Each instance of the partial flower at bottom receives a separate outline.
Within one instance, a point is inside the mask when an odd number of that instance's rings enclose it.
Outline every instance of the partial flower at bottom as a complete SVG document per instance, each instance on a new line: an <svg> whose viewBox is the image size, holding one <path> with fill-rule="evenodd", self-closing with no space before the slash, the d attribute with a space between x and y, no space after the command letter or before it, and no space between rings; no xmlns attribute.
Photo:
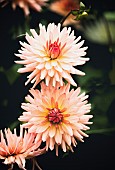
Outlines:
<svg viewBox="0 0 115 170"><path fill-rule="evenodd" d="M37 133L37 135L38 139L42 139L43 142L46 142L46 149L47 151L49 147L52 151L55 147L56 149L56 155L58 155L58 148L60 145L65 153L68 149L69 150L73 151L72 146L76 147L77 143L77 140L83 142L83 137L88 137L88 136L84 131L88 130L90 128L86 125L93 123L88 121L91 117L92 119L92 115L87 115L87 113L89 113L91 108L91 104L90 103L89 105L87 100L88 96L83 93L80 92L80 88L70 90L70 84L65 85L60 87L58 86L54 87L51 85L47 86L42 81L41 86L41 91L32 89L30 91L31 95L26 96L27 103L22 103L22 107L25 111L23 113L19 118L20 121L24 122L23 127L28 128L28 132L31 133Z"/></svg>
<svg viewBox="0 0 115 170"><path fill-rule="evenodd" d="M41 80L45 80L47 87L51 82L54 87L58 82L62 87L63 85L63 79L64 79L68 82L74 86L76 86L76 84L71 75L71 74L84 75L86 74L74 67L75 66L82 65L86 63L89 59L89 58L82 56L85 56L87 47L82 47L83 43L84 45L84 40L80 41L81 37L76 38L75 34L74 36L74 31L71 31L71 27L67 28L68 27L64 27L61 31L61 26L60 24L56 25L53 23L49 23L47 29L46 29L44 25L39 25L40 29L40 33L39 34L33 29L30 30L32 34L32 37L28 34L26 34L26 39L28 43L24 42L20 42L21 46L22 44L21 50L19 50L19 54L15 55L21 59L22 60L16 61L16 63L25 65L23 66L25 67L18 69L18 73L22 73L31 72L29 73L27 82L25 84L27 85L29 82L34 83L33 89Z"/></svg>
<svg viewBox="0 0 115 170"><path fill-rule="evenodd" d="M2 130L1 129L0 136L0 159L3 159L4 161L3 163L11 166L10 170L11 169L13 169L13 165L14 163L18 164L19 168L25 170L26 170L25 167L26 159L29 159L42 154L46 151L45 147L42 149L39 148L41 142L40 140L36 142L36 137L35 133L27 133L26 129L25 132L21 126L20 130L20 134L21 135L17 136L16 131L16 129L14 129L14 133L12 133L10 129L5 129L3 134Z"/></svg>

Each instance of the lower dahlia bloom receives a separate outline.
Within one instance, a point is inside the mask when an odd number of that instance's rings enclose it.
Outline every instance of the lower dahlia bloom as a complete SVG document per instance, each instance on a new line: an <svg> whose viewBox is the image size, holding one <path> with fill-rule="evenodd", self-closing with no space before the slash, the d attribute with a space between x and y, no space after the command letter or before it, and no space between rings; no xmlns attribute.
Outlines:
<svg viewBox="0 0 115 170"><path fill-rule="evenodd" d="M84 75L84 73L74 68L74 66L81 65L85 63L85 62L89 60L89 58L85 58L81 56L87 55L86 54L85 50L88 48L86 47L81 48L82 44L83 46L84 41L78 42L81 38L80 36L76 39L75 34L74 36L74 31L71 32L71 28L64 27L61 31L60 29L61 25L56 26L54 23L50 23L47 28L47 30L46 31L45 26L39 25L40 27L40 34L38 35L34 29L30 30L32 34L32 36L26 34L26 39L28 43L24 42L19 42L22 46L21 50L18 50L20 54L16 54L16 56L23 60L16 61L16 63L20 64L24 64L25 67L18 70L18 72L23 73L28 72L32 72L28 77L28 82L27 80L26 84L31 81L35 85L32 87L35 87L41 80L45 79L47 87L50 83L54 86L59 82L62 87L63 85L63 78L67 81L74 86L76 86L76 84L70 74Z"/></svg>
<svg viewBox="0 0 115 170"><path fill-rule="evenodd" d="M75 146L77 145L77 140L83 142L83 137L88 137L88 136L84 131L89 129L90 128L86 125L92 123L88 121L91 117L92 119L92 115L85 115L90 112L91 106L87 101L88 95L85 95L85 93L80 94L80 88L76 88L75 92L73 88L70 92L69 90L70 88L70 84L65 85L61 87L56 86L56 87L50 86L46 86L42 81L41 86L41 93L39 90L31 89L30 92L32 94L27 96L26 99L29 103L22 103L22 108L26 111L24 111L22 116L18 117L20 121L24 122L23 127L28 128L28 132L31 133L37 133L38 138L41 138L43 142L46 142L46 149L47 151L49 147L52 151L56 146L56 155L58 155L58 146L61 146L64 152L66 152L68 148L69 149L73 152L72 145Z"/></svg>
<svg viewBox="0 0 115 170"><path fill-rule="evenodd" d="M17 6L18 6L23 9L24 12L26 16L29 15L30 11L29 12L29 8L33 8L35 10L39 12L43 9L40 7L47 4L45 2L49 0L11 0L12 6L12 7L15 11L16 7ZM9 0L1 0L2 4L3 2L7 4L7 1Z"/></svg>
<svg viewBox="0 0 115 170"><path fill-rule="evenodd" d="M1 140L0 141L0 159L4 159L6 161L2 162L5 164L9 164L11 165L11 169L13 169L13 164L16 163L17 163L20 169L26 170L25 167L25 159L27 159L43 154L45 152L45 148L41 149L38 149L41 143L40 139L39 142L35 135L35 133L27 133L27 131L23 132L23 131L22 127L20 130L20 134L21 135L17 136L16 131L16 129L14 129L14 133L11 132L10 129L4 130L5 134L5 137L2 131L1 129L0 136ZM36 143L36 138L37 140L37 142Z"/></svg>

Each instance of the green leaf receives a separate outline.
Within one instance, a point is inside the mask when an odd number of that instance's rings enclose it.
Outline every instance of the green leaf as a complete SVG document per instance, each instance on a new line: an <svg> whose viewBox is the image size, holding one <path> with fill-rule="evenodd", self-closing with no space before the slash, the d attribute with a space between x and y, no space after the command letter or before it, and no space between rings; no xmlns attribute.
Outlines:
<svg viewBox="0 0 115 170"><path fill-rule="evenodd" d="M1 65L0 70L0 72L4 72L4 69Z"/></svg>
<svg viewBox="0 0 115 170"><path fill-rule="evenodd" d="M80 9L78 10L72 10L71 13L72 14L77 17L75 19L75 20L79 20L87 16L89 11L90 11L90 8L87 9L85 6L81 1L80 4Z"/></svg>
<svg viewBox="0 0 115 170"><path fill-rule="evenodd" d="M86 74L85 76L74 76L74 78L76 81L77 82L78 82L80 87L84 90L88 92L98 88L102 86L103 86L103 89L108 83L109 85L109 76L107 76L107 73L105 69L105 71L100 69L96 69L91 66L90 67L90 63L82 67L83 72L87 73Z"/></svg>
<svg viewBox="0 0 115 170"><path fill-rule="evenodd" d="M111 84L115 85L115 58L113 56L112 64L112 68L109 74L109 79L110 77Z"/></svg>
<svg viewBox="0 0 115 170"><path fill-rule="evenodd" d="M14 64L11 68L6 71L5 70L5 74L10 84L12 85L20 75L17 71L21 66L16 64Z"/></svg>
<svg viewBox="0 0 115 170"><path fill-rule="evenodd" d="M106 12L105 11L104 16L107 20L114 21L115 21L115 11L112 12L108 11L110 12Z"/></svg>
<svg viewBox="0 0 115 170"><path fill-rule="evenodd" d="M63 154L62 158L63 158L69 155L69 152L67 152Z"/></svg>
<svg viewBox="0 0 115 170"><path fill-rule="evenodd" d="M75 10L73 10L71 11L72 15L74 15L75 16L79 14L79 11Z"/></svg>
<svg viewBox="0 0 115 170"><path fill-rule="evenodd" d="M17 120L15 121L9 125L9 127L11 130L11 131L18 126L20 122Z"/></svg>
<svg viewBox="0 0 115 170"><path fill-rule="evenodd" d="M85 9L85 5L81 2L80 3L80 9L84 10Z"/></svg>
<svg viewBox="0 0 115 170"><path fill-rule="evenodd" d="M111 128L99 129L89 130L88 129L87 134L104 134L108 133L115 132L115 127Z"/></svg>

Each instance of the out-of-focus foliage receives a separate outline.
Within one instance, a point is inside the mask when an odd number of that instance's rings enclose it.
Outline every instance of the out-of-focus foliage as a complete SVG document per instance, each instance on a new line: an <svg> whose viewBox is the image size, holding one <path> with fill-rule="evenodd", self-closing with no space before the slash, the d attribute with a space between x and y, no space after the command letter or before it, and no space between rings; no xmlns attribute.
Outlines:
<svg viewBox="0 0 115 170"><path fill-rule="evenodd" d="M102 14L104 15L99 18L94 18L93 21L88 22L83 29L83 27L82 27L85 37L91 41L94 42L101 44L108 45L110 50L110 51L115 52L115 12L105 12ZM90 15L89 18L90 20Z"/></svg>
<svg viewBox="0 0 115 170"><path fill-rule="evenodd" d="M94 123L91 128L91 133L94 132L95 134L97 129L97 132L101 132L108 131L111 129L112 131L115 130L115 76L115 24L115 11L109 11L104 10L101 14L96 10L92 9L92 6L89 14L86 18L81 21L81 25L80 30L85 38L86 39L86 43L88 46L88 54L90 58L90 62L88 64L83 67L83 72L85 69L86 75L83 77L75 77L75 79L80 83L78 83L82 88L82 89L88 93L90 97L90 101L92 104L92 113L94 116L93 121Z"/></svg>
<svg viewBox="0 0 115 170"><path fill-rule="evenodd" d="M17 73L17 69L20 68L20 65L18 65L14 64L12 67L7 70L4 70L1 66L1 70L5 75L10 85L12 85L20 75Z"/></svg>

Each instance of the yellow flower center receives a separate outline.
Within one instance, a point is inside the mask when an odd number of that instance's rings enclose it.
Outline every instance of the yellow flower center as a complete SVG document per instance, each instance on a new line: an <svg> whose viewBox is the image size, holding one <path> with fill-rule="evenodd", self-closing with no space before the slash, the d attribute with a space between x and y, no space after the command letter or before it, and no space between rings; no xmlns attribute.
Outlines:
<svg viewBox="0 0 115 170"><path fill-rule="evenodd" d="M59 110L61 109L55 108L53 109L51 109L49 110L48 119L52 124L60 124L58 123L62 122L63 116L61 111Z"/></svg>
<svg viewBox="0 0 115 170"><path fill-rule="evenodd" d="M55 40L55 42L49 45L49 54L51 59L55 59L59 56L60 52L60 48L57 42Z"/></svg>

